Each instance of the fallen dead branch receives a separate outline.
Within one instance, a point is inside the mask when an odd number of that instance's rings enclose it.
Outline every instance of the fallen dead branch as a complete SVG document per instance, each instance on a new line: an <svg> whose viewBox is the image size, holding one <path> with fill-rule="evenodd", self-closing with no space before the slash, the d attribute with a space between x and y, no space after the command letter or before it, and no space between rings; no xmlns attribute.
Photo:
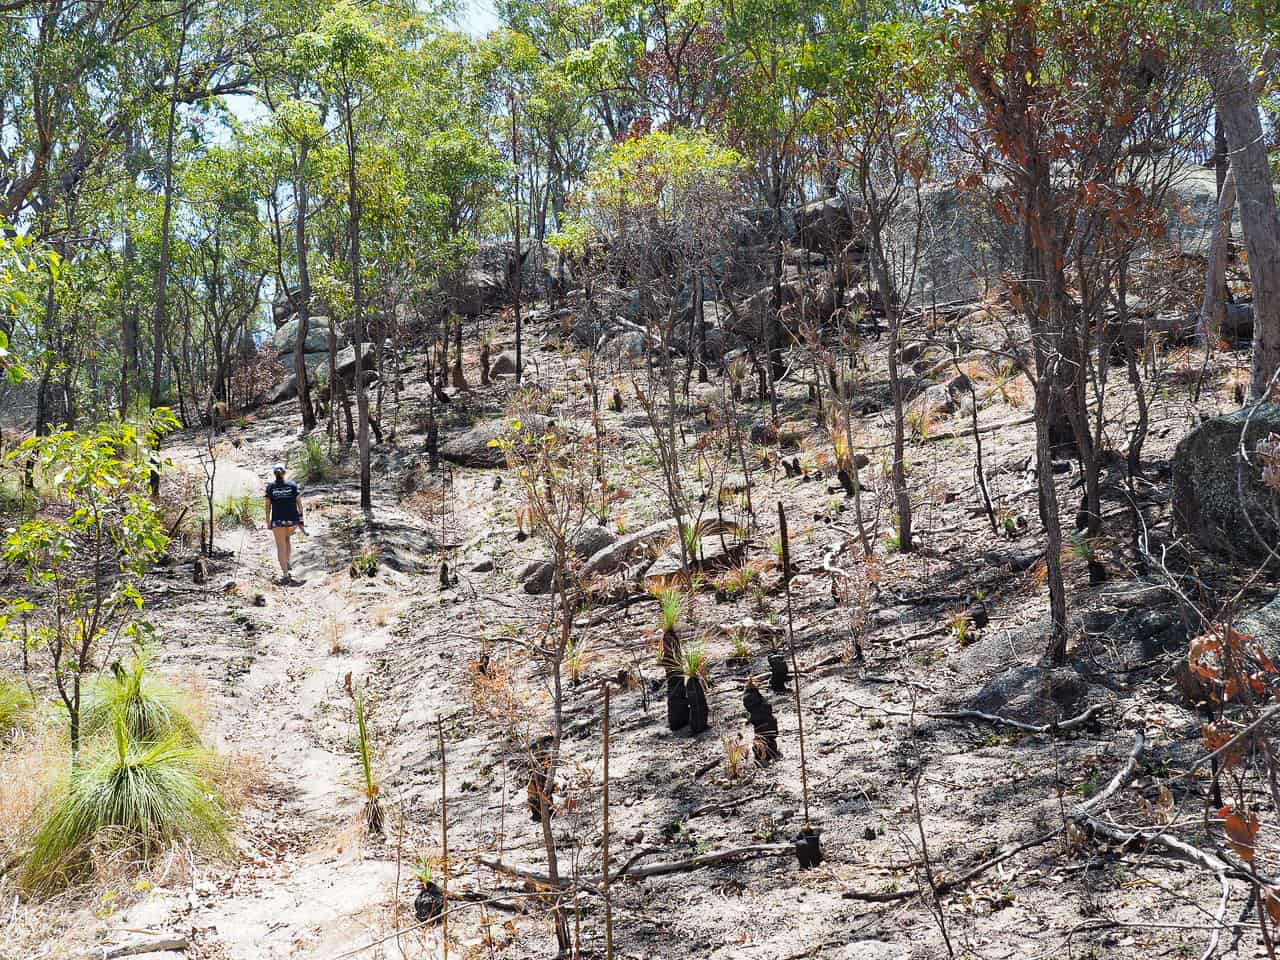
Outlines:
<svg viewBox="0 0 1280 960"><path fill-rule="evenodd" d="M1110 705L1095 704L1076 716L1060 722L1040 725L1031 724L993 714L972 710L950 711L901 711L878 705L864 704L848 696L841 698L846 702L859 708L877 710L892 716L912 717L917 716L930 719L960 722L982 722L1008 726L1026 733L1041 734L1067 732L1087 723Z"/></svg>
<svg viewBox="0 0 1280 960"><path fill-rule="evenodd" d="M185 952L188 947L188 938L169 934L160 936L139 938L111 947L102 947L86 956L86 960L116 960L120 958L170 951L177 952Z"/></svg>
<svg viewBox="0 0 1280 960"><path fill-rule="evenodd" d="M1104 789L1087 801L1075 807L1070 814L1070 820L1080 826L1094 824L1093 811L1132 780L1145 742L1144 735L1140 731L1125 763ZM1008 849L954 878L945 880L935 885L934 895L943 895L970 882L990 869L1024 851L1043 844L1059 836L1065 830L1064 826L1046 832ZM895 902L912 898L921 894L922 890L919 886L899 891L883 892L845 891L843 898L868 902Z"/></svg>
<svg viewBox="0 0 1280 960"><path fill-rule="evenodd" d="M975 432L972 426L964 426L928 434L915 440L918 445L928 442L944 440L959 439L974 436ZM980 425L976 431L979 435L998 431L1005 428L1023 425L1034 421L1036 415L1033 413L1008 420ZM886 449L892 446L891 441L881 444L867 445L859 448L863 450L873 450Z"/></svg>
<svg viewBox="0 0 1280 960"><path fill-rule="evenodd" d="M775 844L762 844L728 848L682 860L660 862L643 866L634 865L634 860L609 878L611 882L622 879L638 879L700 869L742 859L773 856L789 856L794 854L794 845L787 843ZM482 857L477 859L479 865L543 886L548 890L555 890L557 886L544 874L507 864L495 858ZM604 877L597 874L578 877L578 886L594 891ZM558 887L565 889L571 884L563 879Z"/></svg>
<svg viewBox="0 0 1280 960"><path fill-rule="evenodd" d="M1043 844L1059 835L1063 829L1059 827L1017 845L980 864L956 877L942 881L936 885L935 894L941 895L964 885L999 864L1026 850ZM865 892L852 890L844 892L843 898L871 902L894 902L915 897L921 893L919 886L904 890L882 893Z"/></svg>

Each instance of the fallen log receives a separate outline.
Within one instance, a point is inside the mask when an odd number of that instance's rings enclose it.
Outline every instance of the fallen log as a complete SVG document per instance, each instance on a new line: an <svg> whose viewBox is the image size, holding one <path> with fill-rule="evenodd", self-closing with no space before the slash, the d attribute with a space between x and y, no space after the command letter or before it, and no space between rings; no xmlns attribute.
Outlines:
<svg viewBox="0 0 1280 960"><path fill-rule="evenodd" d="M982 722L1008 726L1027 733L1044 734L1069 731L1087 723L1097 714L1107 708L1109 704L1095 704L1076 716L1060 722L1040 725L1031 724L998 715L972 710L948 711L903 711L872 704L864 704L847 696L841 698L846 702L862 709L871 709L878 710L889 715L907 717L918 716L930 719L960 722Z"/></svg>
<svg viewBox="0 0 1280 960"><path fill-rule="evenodd" d="M189 945L187 937L175 935L161 935L159 936L138 938L110 947L102 947L87 955L85 960L116 960L120 958L163 952L185 952Z"/></svg>
<svg viewBox="0 0 1280 960"><path fill-rule="evenodd" d="M724 849L677 861L664 861L643 866L628 864L624 869L610 875L610 883L622 879L637 879L705 868L740 859L769 856L789 856L795 853L794 845L789 843L751 845ZM565 889L573 885L563 877L557 885L545 874L508 864L495 858L479 857L476 862L480 865L542 886L550 890ZM604 880L601 874L579 876L578 885L593 891Z"/></svg>

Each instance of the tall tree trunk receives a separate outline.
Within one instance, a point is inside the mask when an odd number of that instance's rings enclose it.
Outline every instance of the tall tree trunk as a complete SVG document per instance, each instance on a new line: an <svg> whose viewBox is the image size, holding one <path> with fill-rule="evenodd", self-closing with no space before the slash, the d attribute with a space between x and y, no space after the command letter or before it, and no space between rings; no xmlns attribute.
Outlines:
<svg viewBox="0 0 1280 960"><path fill-rule="evenodd" d="M1234 169L1228 165L1219 193L1208 258L1204 291L1197 329L1197 335L1206 348L1214 348L1220 338L1225 315L1226 271L1232 222L1236 196Z"/></svg>
<svg viewBox="0 0 1280 960"><path fill-rule="evenodd" d="M162 216L161 225L159 266L156 279L153 319L153 354L152 377L149 401L152 409L160 405L167 316L167 289L171 256L170 232L172 216L173 177L172 173L179 81L189 25L189 15L183 14L180 41L174 60L165 142Z"/></svg>
<svg viewBox="0 0 1280 960"><path fill-rule="evenodd" d="M351 101L349 93L344 97L348 183L348 209L350 221L350 263L352 274L354 375L357 406L357 440L360 462L360 504L363 511L371 511L371 466L369 424L369 401L363 367L363 342L365 337L362 296L360 232L360 207L357 189L356 162L356 146Z"/></svg>
<svg viewBox="0 0 1280 960"><path fill-rule="evenodd" d="M883 243L883 226L878 215L873 212L870 226L873 251L872 264L888 324L888 368L894 416L893 453L891 476L897 519L898 547L903 553L913 550L912 519L910 496L906 481L905 460L905 429L904 388L898 368L898 355L900 344L900 306L891 279Z"/></svg>
<svg viewBox="0 0 1280 960"><path fill-rule="evenodd" d="M309 332L311 293L306 231L308 207L308 188L305 170L309 145L304 140L299 148L298 160L295 169L295 253L298 265L299 285L299 302L297 308L298 330L294 353L295 377L304 433L315 428L317 420L311 398L310 386L305 361L306 342Z"/></svg>
<svg viewBox="0 0 1280 960"><path fill-rule="evenodd" d="M1280 213L1277 209L1274 184L1260 118L1258 97L1238 50L1229 38L1221 39L1205 53L1205 66L1229 145L1253 292L1254 334L1250 397L1260 397L1280 368Z"/></svg>
<svg viewBox="0 0 1280 960"><path fill-rule="evenodd" d="M512 284L515 330L515 376L517 385L522 382L523 369L521 296L522 290L523 264L521 258L520 186L521 178L519 161L517 118L514 95L510 99L512 160L515 167L513 222L515 263Z"/></svg>
<svg viewBox="0 0 1280 960"><path fill-rule="evenodd" d="M119 394L119 412L122 419L127 416L133 387L137 384L139 372L138 325L131 300L131 279L134 257L134 239L131 225L126 215L122 248L120 310L121 336L121 368ZM126 154L131 154L133 149L133 133L130 129L126 135Z"/></svg>

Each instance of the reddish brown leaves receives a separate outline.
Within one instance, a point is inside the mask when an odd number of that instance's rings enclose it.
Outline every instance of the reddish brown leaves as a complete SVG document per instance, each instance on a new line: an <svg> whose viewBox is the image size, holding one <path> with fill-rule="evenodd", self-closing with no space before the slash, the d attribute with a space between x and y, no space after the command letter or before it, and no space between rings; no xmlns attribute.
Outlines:
<svg viewBox="0 0 1280 960"><path fill-rule="evenodd" d="M1230 848L1247 863L1253 864L1259 822L1256 813L1247 810L1241 811L1229 806L1219 809L1219 816L1223 818L1223 828Z"/></svg>
<svg viewBox="0 0 1280 960"><path fill-rule="evenodd" d="M1202 732L1205 745L1210 752L1216 752L1227 746L1233 740L1233 734L1223 730L1215 723L1210 722L1204 725ZM1219 757L1220 764L1226 767L1232 767L1240 763L1244 756L1244 740L1238 740Z"/></svg>
<svg viewBox="0 0 1280 960"><path fill-rule="evenodd" d="M1216 702L1225 702L1239 699L1246 691L1254 698L1261 700L1269 697L1271 684L1277 679L1275 665L1251 635L1242 633L1225 624L1217 624L1204 634L1192 640L1188 652L1188 669L1210 692L1210 698Z"/></svg>

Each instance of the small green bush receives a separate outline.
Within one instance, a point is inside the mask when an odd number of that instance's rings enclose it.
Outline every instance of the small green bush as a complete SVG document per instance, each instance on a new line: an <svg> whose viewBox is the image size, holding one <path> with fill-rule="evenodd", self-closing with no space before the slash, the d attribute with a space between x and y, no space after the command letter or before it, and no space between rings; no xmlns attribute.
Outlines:
<svg viewBox="0 0 1280 960"><path fill-rule="evenodd" d="M356 723L356 754L361 766L365 789L365 806L364 811L369 834L382 835L384 831L385 816L380 797L380 788L374 773L372 759L373 749L368 728L364 697L362 689L354 688L353 695Z"/></svg>
<svg viewBox="0 0 1280 960"><path fill-rule="evenodd" d="M295 449L291 457L291 464L296 480L301 483L319 482L328 478L332 468L332 462L325 450L320 438L316 436L308 436L304 442L303 446Z"/></svg>
<svg viewBox="0 0 1280 960"><path fill-rule="evenodd" d="M52 790L37 813L37 823L30 849L22 862L21 882L28 891L47 894L86 875L91 865L91 846L97 842L140 853L144 863L161 847L183 840L208 848L226 849L229 821L227 812L207 777L208 755L173 736L151 745L130 741L124 716L117 713L111 724L112 739L95 754L86 757Z"/></svg>
<svg viewBox="0 0 1280 960"><path fill-rule="evenodd" d="M14 731L26 724L34 711L34 702L27 687L19 681L7 680L0 680L0 740L4 740Z"/></svg>
<svg viewBox="0 0 1280 960"><path fill-rule="evenodd" d="M184 743L199 744L199 738L191 718L192 706L189 697L176 687L147 674L145 657L138 655L127 667L116 662L109 673L100 674L86 689L82 706L82 734L87 737L109 729L117 716L123 718L126 733L130 740L141 744L154 743L173 737Z"/></svg>
<svg viewBox="0 0 1280 960"><path fill-rule="evenodd" d="M688 598L678 587L667 587L656 592L660 607L659 616L659 626L665 632L672 631L683 620L688 604Z"/></svg>
<svg viewBox="0 0 1280 960"><path fill-rule="evenodd" d="M245 494L228 496L216 505L217 519L220 523L226 523L232 526L254 526L255 518L262 515L262 499L259 495Z"/></svg>

